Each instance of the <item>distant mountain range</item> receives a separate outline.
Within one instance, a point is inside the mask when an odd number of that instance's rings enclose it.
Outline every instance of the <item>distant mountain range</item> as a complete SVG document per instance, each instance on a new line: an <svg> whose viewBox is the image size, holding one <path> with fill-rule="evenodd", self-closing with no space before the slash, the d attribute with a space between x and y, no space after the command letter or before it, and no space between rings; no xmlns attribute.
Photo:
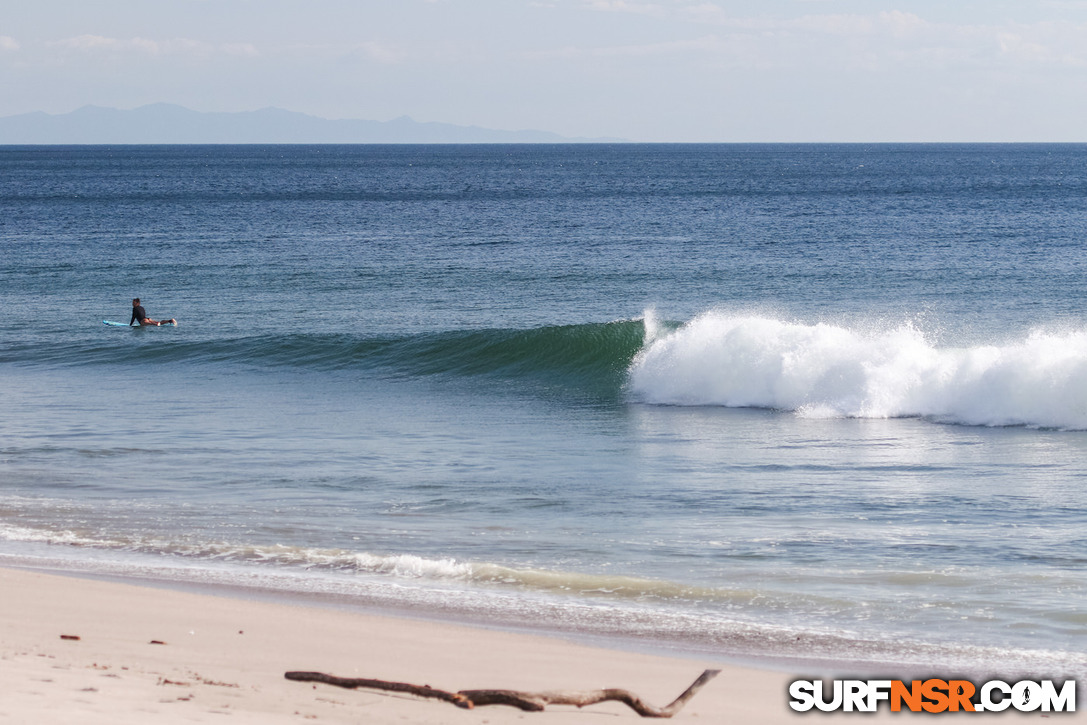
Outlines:
<svg viewBox="0 0 1087 725"><path fill-rule="evenodd" d="M606 138L594 139L564 137L551 132L533 130L507 131L439 123L417 122L405 116L387 122L363 120L331 120L275 108L233 113L202 113L172 104L159 103L128 110L86 106L70 113L55 115L37 112L0 118L0 144L230 144L263 143L273 144L356 143L541 143L617 142L623 139Z"/></svg>

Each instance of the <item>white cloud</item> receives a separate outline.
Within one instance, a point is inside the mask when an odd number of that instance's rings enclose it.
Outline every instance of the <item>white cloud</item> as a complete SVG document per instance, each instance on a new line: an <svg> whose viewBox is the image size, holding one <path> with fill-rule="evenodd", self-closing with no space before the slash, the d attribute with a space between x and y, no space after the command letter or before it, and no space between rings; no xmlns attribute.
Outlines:
<svg viewBox="0 0 1087 725"><path fill-rule="evenodd" d="M128 41L128 45L134 50L141 51L153 55L157 55L163 52L163 48L161 44L155 41L137 37Z"/></svg>
<svg viewBox="0 0 1087 725"><path fill-rule="evenodd" d="M19 50L21 46L15 39L8 36L0 36L0 51L6 51L13 52Z"/></svg>
<svg viewBox="0 0 1087 725"><path fill-rule="evenodd" d="M713 35L693 39L645 44L609 46L582 48L569 46L557 49L524 53L523 57L533 59L545 59L549 58L570 59L597 57L638 57L666 55L694 51L706 51L719 47L720 41Z"/></svg>
<svg viewBox="0 0 1087 725"><path fill-rule="evenodd" d="M228 55L243 57L257 57L261 54L254 45L247 43L236 43L232 44L226 44L222 46L222 51Z"/></svg>
<svg viewBox="0 0 1087 725"><path fill-rule="evenodd" d="M586 4L592 9L600 11L631 13L640 15L663 16L669 13L668 9L657 4L643 3L633 3L622 0L586 0Z"/></svg>
<svg viewBox="0 0 1087 725"><path fill-rule="evenodd" d="M995 62L1032 68L1044 66L1077 67L1087 64L1087 26L1044 22L977 25L933 22L915 13L894 10L871 13L812 13L793 17L765 14L735 15L717 2L678 0L670 4L635 3L624 0L583 0L582 7L594 10L656 16L672 37L670 41L638 45L617 45L592 48L565 47L554 51L537 53L529 57L581 57L695 52L717 54L718 61L732 67L786 68L863 69L876 72L905 67L943 69L986 67ZM697 28L698 38L681 39L692 27ZM707 25L719 29L719 33L706 38Z"/></svg>
<svg viewBox="0 0 1087 725"><path fill-rule="evenodd" d="M357 48L365 55L371 59L380 63L387 64L394 64L404 62L408 56L407 52L403 48L393 45L375 41L370 41L358 44Z"/></svg>
<svg viewBox="0 0 1087 725"><path fill-rule="evenodd" d="M117 39L96 35L91 35L87 34L52 42L49 45L78 50L91 50L115 48L120 43Z"/></svg>
<svg viewBox="0 0 1087 725"><path fill-rule="evenodd" d="M882 12L879 15L880 22L885 26L888 27L898 34L906 34L921 31L927 28L930 24L915 14L902 12L897 10Z"/></svg>
<svg viewBox="0 0 1087 725"><path fill-rule="evenodd" d="M1004 58L1025 64L1032 65L1040 64L1053 65L1069 64L1068 60L1073 60L1076 56L1065 53L1063 54L1036 39L1032 39L1016 32L999 32L995 38L1001 54Z"/></svg>
<svg viewBox="0 0 1087 725"><path fill-rule="evenodd" d="M413 54L403 47L395 44L378 41L364 41L352 43L293 44L283 47L282 51L297 58L320 59L330 59L361 58L381 64L388 65L403 63L413 58Z"/></svg>
<svg viewBox="0 0 1087 725"><path fill-rule="evenodd" d="M816 34L839 36L869 36L878 31L879 27L878 17L848 14L823 14L804 16L780 25L784 29Z"/></svg>
<svg viewBox="0 0 1087 725"><path fill-rule="evenodd" d="M218 55L226 55L238 57L256 57L261 55L255 45L248 43L233 43L215 44L204 41L187 38L174 38L158 40L141 37L123 39L91 34L85 34L47 43L45 47L83 53L98 53L107 52L120 55L127 54L156 57L175 56L186 56L206 59Z"/></svg>

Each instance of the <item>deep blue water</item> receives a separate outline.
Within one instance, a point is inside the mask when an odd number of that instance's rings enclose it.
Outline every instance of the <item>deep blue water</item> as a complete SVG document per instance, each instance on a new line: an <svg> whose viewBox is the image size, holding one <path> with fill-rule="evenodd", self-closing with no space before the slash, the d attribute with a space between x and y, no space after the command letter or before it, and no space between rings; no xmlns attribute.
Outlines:
<svg viewBox="0 0 1087 725"><path fill-rule="evenodd" d="M5 147L0 159L0 562L321 592L387 608L650 640L709 652L1027 669L1053 675L1080 672L1087 643L1087 464L1087 281L1087 145L560 145L530 146ZM154 318L178 317L178 328L110 329L101 320L127 321L136 295Z"/></svg>

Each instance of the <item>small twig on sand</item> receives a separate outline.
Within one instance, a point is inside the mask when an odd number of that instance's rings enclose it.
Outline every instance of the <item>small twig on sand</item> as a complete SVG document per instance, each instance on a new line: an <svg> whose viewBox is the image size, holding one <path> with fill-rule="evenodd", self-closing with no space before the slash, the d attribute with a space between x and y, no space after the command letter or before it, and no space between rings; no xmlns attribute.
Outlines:
<svg viewBox="0 0 1087 725"><path fill-rule="evenodd" d="M625 704L643 717L670 718L681 710L685 705L704 685L715 677L720 670L706 670L681 695L668 705L660 708L645 703L637 695L625 689L611 688L586 691L565 691L527 692L508 690L462 690L456 693L413 684L361 678L343 678L316 672L286 672L285 677L291 681L318 682L351 689L364 688L412 694L422 697L442 700L466 709L487 705L508 705L526 711L543 711L546 705L566 705L582 707L607 701L617 701Z"/></svg>

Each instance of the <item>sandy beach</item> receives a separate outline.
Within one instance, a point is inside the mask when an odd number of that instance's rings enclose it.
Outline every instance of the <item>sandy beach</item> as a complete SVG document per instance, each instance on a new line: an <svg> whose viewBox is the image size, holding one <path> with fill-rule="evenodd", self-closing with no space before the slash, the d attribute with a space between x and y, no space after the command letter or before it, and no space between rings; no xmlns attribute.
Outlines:
<svg viewBox="0 0 1087 725"><path fill-rule="evenodd" d="M627 688L655 706L667 704L709 666L723 670L673 719L698 722L773 723L804 717L871 720L872 714L799 715L788 710L786 692L790 674L583 646L561 639L314 607L250 600L0 568L0 683L0 721L15 723L325 722L330 723L499 723L517 722L594 723L642 719L620 703L605 703L582 709L550 705L544 713L526 713L500 705L464 711L442 702L410 696L287 681L284 672L298 670L408 682L450 690L492 688L531 690ZM1008 713L980 718L1050 717L1040 712L1027 716ZM881 711L876 719L912 717Z"/></svg>

